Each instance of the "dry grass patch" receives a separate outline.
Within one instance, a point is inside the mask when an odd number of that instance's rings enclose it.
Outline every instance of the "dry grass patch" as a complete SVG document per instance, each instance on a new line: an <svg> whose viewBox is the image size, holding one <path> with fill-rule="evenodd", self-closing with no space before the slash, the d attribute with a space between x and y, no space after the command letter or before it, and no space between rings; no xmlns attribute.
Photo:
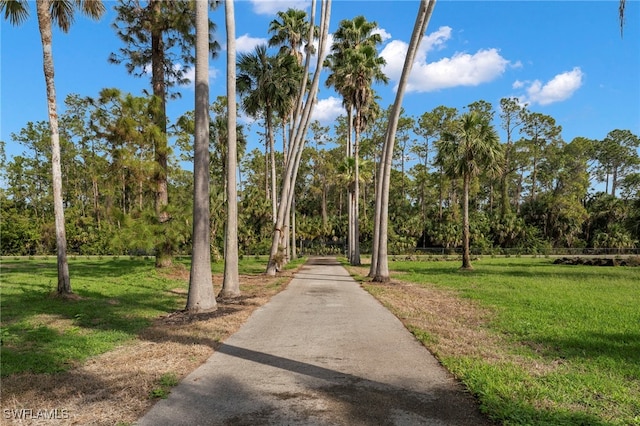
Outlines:
<svg viewBox="0 0 640 426"><path fill-rule="evenodd" d="M2 410L31 410L34 414L39 410L62 410L63 416L54 422L59 425L99 425L132 424L157 401L152 396L164 377L171 376L181 379L205 361L225 339L239 329L255 309L263 305L275 294L282 290L293 276L293 271L286 271L278 277L256 276L240 276L242 295L239 299L218 301L218 309L214 312L192 316L184 312L174 312L157 319L152 325L141 332L137 339L102 355L91 358L82 365L63 373L55 374L15 374L2 379ZM4 411L0 424L43 424L43 419L7 420ZM61 328L68 327L67 321L41 316L38 320ZM213 281L218 289L223 277L216 275ZM176 293L187 295L176 288Z"/></svg>
<svg viewBox="0 0 640 426"><path fill-rule="evenodd" d="M425 337L429 342L429 348L436 356L450 356L481 357L485 359L501 358L497 355L499 346L498 337L488 332L485 327L491 316L491 312L480 308L468 300L462 299L453 292L420 286L415 284L392 281L384 284L376 283L365 283L364 287L397 316L405 325L409 329L416 333L420 330L429 334Z"/></svg>
<svg viewBox="0 0 640 426"><path fill-rule="evenodd" d="M364 288L375 297L388 309L440 360L448 357L481 359L487 363L495 365L505 363L519 366L535 376L541 376L555 370L562 365L561 359L551 363L519 356L508 349L509 345L502 336L488 330L488 325L495 314L492 310L480 306L472 300L460 297L457 292L428 285L394 280L387 283L377 283L366 280L362 283ZM353 275L362 277L369 273L366 267L347 267ZM394 276L404 275L395 271Z"/></svg>

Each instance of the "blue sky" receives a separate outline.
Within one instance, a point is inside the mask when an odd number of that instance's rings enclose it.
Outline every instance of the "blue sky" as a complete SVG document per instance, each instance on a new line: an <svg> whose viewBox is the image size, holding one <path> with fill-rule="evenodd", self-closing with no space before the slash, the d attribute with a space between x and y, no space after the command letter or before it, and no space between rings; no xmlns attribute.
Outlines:
<svg viewBox="0 0 640 426"><path fill-rule="evenodd" d="M455 107L461 112L471 101L486 100L497 108L502 97L516 97L529 104L529 110L553 116L563 129L562 137L567 142L578 136L602 140L611 129L626 129L640 135L640 1L627 0L625 35L621 37L618 19L618 1L464 1L440 0L436 5L411 77L403 105L407 114L416 117L440 105ZM98 23L79 16L68 34L54 32L53 47L57 96L60 109L67 94L95 97L102 88L113 87L137 95L149 87L149 80L128 75L123 65L112 65L107 62L108 55L122 46L111 26L115 16L112 10L114 2L106 1L108 12ZM30 121L47 120L41 49L34 2L30 2L31 17L18 28L1 19L0 140L6 141L7 156L20 154L23 148L11 141L11 133L17 133ZM389 86L376 86L383 109L392 103L418 5L416 1L379 1L333 0L330 31L335 30L341 20L363 15L370 21L376 21L384 40L380 50L387 61L385 72L390 80ZM309 10L310 1L288 1L244 0L235 2L237 47L239 52L251 50L268 39L267 27L277 11L293 7ZM328 125L343 111L339 97L325 85L322 79L315 117ZM225 92L225 54L222 50L218 58L210 62L211 101ZM182 99L169 102L168 112L170 121L193 108L193 87L182 86ZM217 38L224 44L224 10L222 6L209 14L217 26ZM251 148L261 143L253 133L249 139ZM248 127L255 132L260 126L255 123Z"/></svg>

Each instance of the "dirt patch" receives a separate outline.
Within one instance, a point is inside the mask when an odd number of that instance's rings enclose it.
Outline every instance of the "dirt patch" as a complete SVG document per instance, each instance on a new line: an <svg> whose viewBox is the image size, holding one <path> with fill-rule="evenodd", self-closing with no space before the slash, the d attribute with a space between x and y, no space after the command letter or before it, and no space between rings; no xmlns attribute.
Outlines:
<svg viewBox="0 0 640 426"><path fill-rule="evenodd" d="M54 425L99 425L132 424L157 401L152 395L153 391L160 388L163 376L172 375L181 379L205 361L225 338L237 331L255 309L263 305L274 295L286 287L293 275L293 271L288 271L276 277L260 276L240 276L242 296L236 299L219 299L217 311L190 316L184 311L174 312L159 318L136 339L107 353L91 358L82 365L60 374L17 374L2 379L2 409L12 410L26 418L13 420L8 419L5 411L0 419L0 424L48 424L52 422L51 416L55 416ZM60 328L65 328L70 325L56 317L38 316L39 321ZM188 282L188 274L176 268L171 273L173 277L179 276ZM219 288L223 276L213 276L214 284Z"/></svg>

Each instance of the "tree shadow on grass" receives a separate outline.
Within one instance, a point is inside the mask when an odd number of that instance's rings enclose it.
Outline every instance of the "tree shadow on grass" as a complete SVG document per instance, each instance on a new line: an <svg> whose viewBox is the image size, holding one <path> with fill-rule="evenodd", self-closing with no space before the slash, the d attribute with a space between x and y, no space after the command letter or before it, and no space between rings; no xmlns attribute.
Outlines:
<svg viewBox="0 0 640 426"><path fill-rule="evenodd" d="M640 378L640 332L630 332L605 333L601 332L585 332L569 337L569 336L537 338L534 342L537 348L543 347L539 352L546 357L569 359L574 358L588 360L605 357L617 364L619 369L628 366L629 372L635 372L636 377Z"/></svg>
<svg viewBox="0 0 640 426"><path fill-rule="evenodd" d="M120 343L134 337L143 328L148 326L155 317L175 310L185 301L185 295L170 292L170 288L185 284L161 278L152 278L155 273L153 263L140 260L121 259L100 261L80 261L71 265L72 287L77 297L73 299L66 299L55 296L55 283L57 279L56 260L49 262L3 262L1 307L2 311L2 376L20 372L57 372L67 370L86 358L108 350Z"/></svg>
<svg viewBox="0 0 640 426"><path fill-rule="evenodd" d="M54 285L57 275L55 260L45 262L39 261L19 262L3 264L3 280L1 304L2 313L1 356L2 376L23 372L47 373L67 371L89 357L108 351L119 344L135 337L146 328L157 322L166 325L206 319L203 314L195 315L186 314L181 310L186 304L188 282L181 279L171 279L157 275L153 262L141 259L125 259L87 260L82 259L71 265L72 275L72 287L77 297L70 299L56 298ZM242 296L221 305L212 315L217 316L229 315L239 309L241 305L252 305L251 296Z"/></svg>

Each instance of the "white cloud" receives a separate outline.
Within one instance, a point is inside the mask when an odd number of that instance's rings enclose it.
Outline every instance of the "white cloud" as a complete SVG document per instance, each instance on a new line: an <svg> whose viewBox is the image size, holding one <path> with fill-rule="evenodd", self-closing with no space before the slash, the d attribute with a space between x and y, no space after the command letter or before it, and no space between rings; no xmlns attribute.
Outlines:
<svg viewBox="0 0 640 426"><path fill-rule="evenodd" d="M389 79L397 81L400 77L408 45L404 42L397 40L393 40L384 47L379 55L385 59L386 63L382 70Z"/></svg>
<svg viewBox="0 0 640 426"><path fill-rule="evenodd" d="M520 86L516 87L514 82L514 88L521 88L526 86L526 95L521 96L521 101L532 104L536 103L540 105L546 105L568 99L582 86L583 82L584 74L578 66L572 70L559 74L544 84L539 80L524 83L520 82Z"/></svg>
<svg viewBox="0 0 640 426"><path fill-rule="evenodd" d="M452 29L444 25L436 31L424 37L414 63L407 87L407 92L426 92L460 86L474 86L491 81L502 75L510 62L501 56L497 49L483 49L473 54L461 52L455 53L451 58L443 58L434 62L427 62L427 55L430 51L443 49L451 37ZM381 54L387 62L383 72L392 80L399 81L408 45L401 41L395 40L386 45ZM517 62L514 66L519 66Z"/></svg>
<svg viewBox="0 0 640 426"><path fill-rule="evenodd" d="M421 45L421 54L426 54L426 52L430 51L436 48L441 49L445 47L445 42L451 38L452 28L447 26L442 26L436 31L428 35L424 36Z"/></svg>
<svg viewBox="0 0 640 426"><path fill-rule="evenodd" d="M475 86L492 81L503 74L509 62L499 54L497 49L480 50L474 54L462 53L456 53L452 58L445 58L432 63L415 63L407 86L407 92L413 91L418 92L427 92L459 86Z"/></svg>
<svg viewBox="0 0 640 426"><path fill-rule="evenodd" d="M525 82L519 81L521 80L517 80L512 84L512 88L515 89L519 89L525 86Z"/></svg>
<svg viewBox="0 0 640 426"><path fill-rule="evenodd" d="M280 11L285 11L290 8L305 10L310 6L311 2L308 0L250 0L253 5L253 10L256 14L267 15L273 15Z"/></svg>
<svg viewBox="0 0 640 426"><path fill-rule="evenodd" d="M319 121L323 125L334 123L337 117L345 114L345 111L341 99L333 96L327 97L329 98L319 100L314 107L311 119ZM261 126L263 125L263 119L256 119L247 115L241 108L238 115L238 121L243 124L250 125L257 123Z"/></svg>
<svg viewBox="0 0 640 426"><path fill-rule="evenodd" d="M318 100L317 104L314 107L312 116L312 120L317 120L323 124L331 123L339 116L345 114L344 108L342 104L342 100L336 97L332 96L326 99Z"/></svg>
<svg viewBox="0 0 640 426"><path fill-rule="evenodd" d="M406 54L408 48L408 44L399 40L393 40L385 46L380 55L386 60L386 65L383 71L390 79L396 81L400 78ZM419 50L417 53L414 65L414 70L416 64L426 63L428 52L435 49L440 49L444 48L446 42L451 36L452 29L447 26L442 26L436 31L423 37Z"/></svg>
<svg viewBox="0 0 640 426"><path fill-rule="evenodd" d="M268 40L265 38L255 38L248 35L250 34L244 34L236 39L236 50L237 54L250 52L254 50L256 46L263 44L267 44Z"/></svg>

